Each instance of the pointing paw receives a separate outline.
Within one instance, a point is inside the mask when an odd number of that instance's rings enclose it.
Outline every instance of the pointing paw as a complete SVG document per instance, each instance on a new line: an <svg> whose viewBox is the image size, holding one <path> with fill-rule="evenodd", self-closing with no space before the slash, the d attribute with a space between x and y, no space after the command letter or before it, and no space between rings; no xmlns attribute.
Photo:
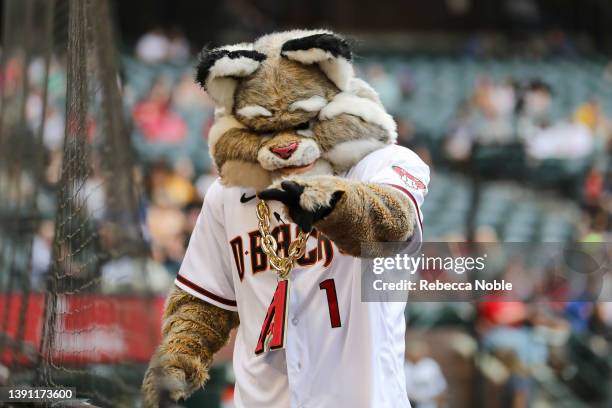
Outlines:
<svg viewBox="0 0 612 408"><path fill-rule="evenodd" d="M324 177L316 177L300 180L286 180L258 193L258 197L263 200L273 200L282 202L287 208L290 217L303 231L307 232L311 231L314 224L331 213L344 192L337 189L338 188L333 181L333 177Z"/></svg>

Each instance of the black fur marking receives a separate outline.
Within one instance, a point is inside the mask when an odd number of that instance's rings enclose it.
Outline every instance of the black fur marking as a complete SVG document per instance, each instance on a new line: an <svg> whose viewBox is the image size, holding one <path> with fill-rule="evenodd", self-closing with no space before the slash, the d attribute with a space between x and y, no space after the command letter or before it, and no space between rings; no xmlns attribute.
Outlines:
<svg viewBox="0 0 612 408"><path fill-rule="evenodd" d="M274 200L282 202L288 208L291 219L299 226L302 231L310 232L316 222L326 217L332 212L343 193L342 191L335 191L332 195L332 197L328 206L321 206L313 211L309 211L302 208L299 202L301 196L304 191L305 187L294 181L288 180L281 182L281 189L272 188L261 191L257 195L260 199L267 200Z"/></svg>
<svg viewBox="0 0 612 408"><path fill-rule="evenodd" d="M203 49L198 57L198 62L196 66L195 82L204 88L210 70L219 59L226 57L233 59L244 57L260 62L266 59L266 55L253 50L243 50L231 51L223 49L217 50L212 50Z"/></svg>
<svg viewBox="0 0 612 408"><path fill-rule="evenodd" d="M349 61L352 59L352 55L350 47L347 41L333 34L322 34L317 34L288 41L282 45L281 53L283 56L285 52L292 51L315 49L321 49L330 53L335 57L341 56L342 57Z"/></svg>

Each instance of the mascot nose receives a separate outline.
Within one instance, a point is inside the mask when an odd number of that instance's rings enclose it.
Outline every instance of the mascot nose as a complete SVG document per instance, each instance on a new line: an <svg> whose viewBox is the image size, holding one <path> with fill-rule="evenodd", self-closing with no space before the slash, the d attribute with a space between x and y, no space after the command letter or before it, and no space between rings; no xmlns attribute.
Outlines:
<svg viewBox="0 0 612 408"><path fill-rule="evenodd" d="M293 142L289 144L284 146L274 147L270 148L271 152L272 152L279 157L286 160L286 159L290 158L293 153L297 150L298 144L297 142Z"/></svg>

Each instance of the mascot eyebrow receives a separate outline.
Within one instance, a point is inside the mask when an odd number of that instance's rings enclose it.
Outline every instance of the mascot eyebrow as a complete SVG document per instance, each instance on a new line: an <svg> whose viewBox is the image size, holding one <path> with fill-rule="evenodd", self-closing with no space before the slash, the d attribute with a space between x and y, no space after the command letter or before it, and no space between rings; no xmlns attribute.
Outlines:
<svg viewBox="0 0 612 408"><path fill-rule="evenodd" d="M227 111L231 111L233 106L234 95L239 79L253 74L259 67L262 61L266 60L266 55L253 49L253 44L242 43L240 44L213 49L214 50L205 49L199 54L195 78L196 82L204 88L218 107L224 107Z"/></svg>
<svg viewBox="0 0 612 408"><path fill-rule="evenodd" d="M212 50L214 51L203 50L200 54L198 64L196 70L196 82L200 84L206 90L206 80L210 71L215 65L216 63L224 58L228 58L234 60L240 58L247 58L255 61L260 62L266 59L266 55L253 50L239 50L235 51L225 50ZM228 76L232 76L230 72Z"/></svg>
<svg viewBox="0 0 612 408"><path fill-rule="evenodd" d="M346 40L331 34L322 33L295 39L288 41L282 46L281 52L282 56L294 52L318 49L330 54L334 57L342 57L348 61L352 61L352 54L349 45Z"/></svg>
<svg viewBox="0 0 612 408"><path fill-rule="evenodd" d="M205 50L199 54L199 59L196 68L196 72L195 81L205 89L207 89L206 83L209 75L216 67L218 63L223 62L224 59L235 60L242 58L254 61L258 64L266 59L266 55L254 50L237 50L233 51L226 49ZM236 72L232 72L230 71L217 73L218 76L244 76ZM222 66L218 68L222 71Z"/></svg>

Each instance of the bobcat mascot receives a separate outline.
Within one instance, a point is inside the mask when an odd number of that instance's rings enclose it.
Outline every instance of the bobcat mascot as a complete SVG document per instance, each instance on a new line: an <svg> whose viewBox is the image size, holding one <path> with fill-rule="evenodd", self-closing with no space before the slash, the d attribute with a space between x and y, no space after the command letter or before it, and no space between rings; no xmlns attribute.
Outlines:
<svg viewBox="0 0 612 408"><path fill-rule="evenodd" d="M215 121L209 132L209 149L221 176L209 189L163 317L163 340L152 359L142 385L146 407L159 406L161 394L176 400L185 398L205 384L214 354L227 342L231 330L237 327L233 364L236 379L235 398L236 407L408 407L403 370L405 319L405 303L361 302L360 244L400 241L419 247L422 235L420 208L429 182L429 169L412 151L396 145L396 124L383 107L375 90L354 75L350 46L341 36L325 30L296 30L263 36L256 41L202 51L195 77L216 104ZM283 257L300 230L310 232L305 251L290 274L290 289L278 295L279 280L262 248L255 209L260 198L270 204L270 230L278 245L277 253Z"/></svg>

